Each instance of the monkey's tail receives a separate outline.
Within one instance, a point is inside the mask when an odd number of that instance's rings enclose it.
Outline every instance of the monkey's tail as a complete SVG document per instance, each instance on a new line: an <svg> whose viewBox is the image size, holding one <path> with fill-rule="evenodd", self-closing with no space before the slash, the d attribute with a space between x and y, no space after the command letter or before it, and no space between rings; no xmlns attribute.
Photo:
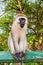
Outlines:
<svg viewBox="0 0 43 65"><path fill-rule="evenodd" d="M21 59L21 65L22 65L22 57Z"/></svg>
<svg viewBox="0 0 43 65"><path fill-rule="evenodd" d="M21 64L22 65L22 61Z"/></svg>

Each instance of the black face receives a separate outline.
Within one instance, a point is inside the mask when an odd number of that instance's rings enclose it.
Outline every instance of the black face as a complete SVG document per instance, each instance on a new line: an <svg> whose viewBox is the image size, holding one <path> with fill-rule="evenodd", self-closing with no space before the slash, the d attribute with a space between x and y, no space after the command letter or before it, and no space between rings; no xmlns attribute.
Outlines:
<svg viewBox="0 0 43 65"><path fill-rule="evenodd" d="M20 23L20 27L23 28L25 24L25 18L19 18Z"/></svg>

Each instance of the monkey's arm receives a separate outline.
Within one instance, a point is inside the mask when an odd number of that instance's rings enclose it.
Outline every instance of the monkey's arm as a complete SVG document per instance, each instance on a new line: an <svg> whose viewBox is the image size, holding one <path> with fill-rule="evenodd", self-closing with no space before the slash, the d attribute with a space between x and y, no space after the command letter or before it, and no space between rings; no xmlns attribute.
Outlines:
<svg viewBox="0 0 43 65"><path fill-rule="evenodd" d="M13 43L11 36L11 34L9 34L8 41L8 45L9 49L13 55L14 53L15 55L15 51Z"/></svg>
<svg viewBox="0 0 43 65"><path fill-rule="evenodd" d="M27 47L26 35L24 31L22 34L21 32L20 44L19 43L20 47L20 52L24 52L24 54Z"/></svg>
<svg viewBox="0 0 43 65"><path fill-rule="evenodd" d="M16 53L20 52L19 51L18 39L18 35L16 29L14 30L13 28L11 31L11 35L14 46Z"/></svg>

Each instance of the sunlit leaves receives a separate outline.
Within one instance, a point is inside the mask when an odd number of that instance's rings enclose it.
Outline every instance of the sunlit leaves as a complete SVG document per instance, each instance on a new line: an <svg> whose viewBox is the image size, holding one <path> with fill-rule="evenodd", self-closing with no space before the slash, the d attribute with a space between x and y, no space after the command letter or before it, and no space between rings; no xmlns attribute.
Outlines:
<svg viewBox="0 0 43 65"><path fill-rule="evenodd" d="M38 41L41 41L42 44L42 40L41 37L42 39L43 27L43 3L42 5L43 1L41 0L36 0L34 3L29 1L30 0L20 0L21 8L22 6L22 11L27 15L28 21L28 33L27 37L28 45L30 45L32 49L32 44L34 47L34 43L35 44L36 49L39 43ZM8 35L11 29L11 25L12 25L14 19L15 13L18 14L16 13L20 13L19 7L19 3L18 5L17 0L3 0L3 2L5 5L4 11L2 11L6 13L4 15L0 17L0 30L1 28L2 32L1 34L0 32L1 36L0 34L1 40L1 44L2 43L5 43L1 45L3 45L7 43L7 39L5 39L9 36ZM6 38L3 37L6 35L7 37ZM5 35L2 37L1 35ZM2 40L4 38L4 42Z"/></svg>

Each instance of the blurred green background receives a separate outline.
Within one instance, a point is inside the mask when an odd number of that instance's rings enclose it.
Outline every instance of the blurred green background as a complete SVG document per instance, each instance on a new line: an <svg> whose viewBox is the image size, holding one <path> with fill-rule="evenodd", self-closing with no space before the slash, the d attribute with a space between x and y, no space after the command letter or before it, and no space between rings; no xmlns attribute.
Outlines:
<svg viewBox="0 0 43 65"><path fill-rule="evenodd" d="M27 38L28 44L27 42L28 46L28 50L38 51L36 50L41 51L43 51L43 0L0 0L0 51L8 51L9 50L8 47L8 41L9 31L10 33L12 22L13 24L14 17L16 14L21 12L20 9L20 5L22 9L22 13L23 11L26 16L27 16L28 20L28 25L27 34ZM24 63L26 64L22 64L25 65L43 65L43 63ZM0 65L3 65L3 63L0 63ZM9 65L11 64L6 64ZM13 63L12 65L14 65ZM18 1L19 1L19 2L18 3ZM5 64L4 63L4 65L5 65Z"/></svg>

